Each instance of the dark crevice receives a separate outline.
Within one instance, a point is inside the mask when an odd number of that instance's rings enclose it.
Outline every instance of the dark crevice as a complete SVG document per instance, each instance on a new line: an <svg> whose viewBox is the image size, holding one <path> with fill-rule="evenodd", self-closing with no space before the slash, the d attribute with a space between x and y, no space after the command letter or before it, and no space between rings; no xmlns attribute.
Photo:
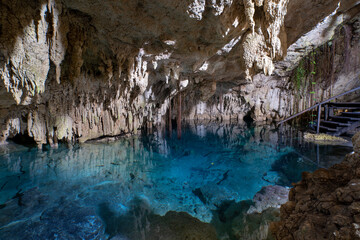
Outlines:
<svg viewBox="0 0 360 240"><path fill-rule="evenodd" d="M22 201L22 198L24 194L25 193L21 193L22 189L20 189L12 199L18 199L18 206L23 206L24 205Z"/></svg>
<svg viewBox="0 0 360 240"><path fill-rule="evenodd" d="M223 175L222 179L216 184L219 185L228 178L228 174L230 170L227 170Z"/></svg>
<svg viewBox="0 0 360 240"><path fill-rule="evenodd" d="M243 120L248 123L250 123L254 122L254 117L253 119L255 109L255 105L251 110L247 112L248 113L244 116Z"/></svg>
<svg viewBox="0 0 360 240"><path fill-rule="evenodd" d="M200 199L200 201L206 205L208 204L208 202L206 198L203 194L200 188L196 188L195 190L192 190L192 193Z"/></svg>
<svg viewBox="0 0 360 240"><path fill-rule="evenodd" d="M9 140L14 142L14 143L28 147L37 147L37 144L33 137L31 137L27 134L26 133L24 134L21 133L16 135L12 138L9 138Z"/></svg>
<svg viewBox="0 0 360 240"><path fill-rule="evenodd" d="M39 36L38 31L39 23L41 19L41 12L39 8L36 12L35 16L37 17L34 18L35 32L36 36L36 40L39 41Z"/></svg>
<svg viewBox="0 0 360 240"><path fill-rule="evenodd" d="M0 191L4 189L4 188L8 183L8 181L7 181L1 186Z"/></svg>

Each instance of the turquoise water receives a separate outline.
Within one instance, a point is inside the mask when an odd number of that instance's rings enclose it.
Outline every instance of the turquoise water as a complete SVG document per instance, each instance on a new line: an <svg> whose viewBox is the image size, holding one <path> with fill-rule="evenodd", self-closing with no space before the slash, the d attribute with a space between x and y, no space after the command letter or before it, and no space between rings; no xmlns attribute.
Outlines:
<svg viewBox="0 0 360 240"><path fill-rule="evenodd" d="M345 155L353 150L347 146L321 146L304 142L301 137L301 133L288 129L281 134L271 126L256 126L228 124L189 124L184 127L181 140L177 140L175 130L170 138L163 130L148 136L134 136L107 143L88 143L71 147L61 146L57 149L46 148L42 150L11 144L0 146L0 239L108 239L115 235L120 239L146 238L142 232L147 222L136 222L134 216L134 205L146 205L145 212L135 214L147 216L146 210L161 217L170 211L185 212L204 222L212 222L214 211L226 201L238 202L251 199L263 186L274 185L290 186L292 182L300 181L302 171L313 171L319 167L327 167L342 160ZM120 222L123 227L116 227Z"/></svg>

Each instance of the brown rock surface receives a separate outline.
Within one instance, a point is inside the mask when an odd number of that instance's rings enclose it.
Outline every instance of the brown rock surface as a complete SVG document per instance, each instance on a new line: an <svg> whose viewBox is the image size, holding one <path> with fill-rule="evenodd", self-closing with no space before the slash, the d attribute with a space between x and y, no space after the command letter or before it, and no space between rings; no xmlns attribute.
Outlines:
<svg viewBox="0 0 360 240"><path fill-rule="evenodd" d="M359 154L360 152L360 132L358 132L353 136L352 140L354 148L354 152Z"/></svg>
<svg viewBox="0 0 360 240"><path fill-rule="evenodd" d="M360 156L359 152L355 152L347 155L344 161L328 169L321 169L317 170L313 173L304 173L302 181L294 185L289 194L289 201L285 204L281 206L281 220L272 224L271 229L277 239L360 239L359 223L360 201ZM358 138L359 134L356 134L353 139L354 148L359 144Z"/></svg>
<svg viewBox="0 0 360 240"><path fill-rule="evenodd" d="M185 239L202 240L216 240L217 238L215 228L210 225L211 224L204 223L186 213L182 212L169 212L163 216L154 216L150 221L150 228L147 239L152 240L152 239L157 240L163 239L164 240L181 240Z"/></svg>

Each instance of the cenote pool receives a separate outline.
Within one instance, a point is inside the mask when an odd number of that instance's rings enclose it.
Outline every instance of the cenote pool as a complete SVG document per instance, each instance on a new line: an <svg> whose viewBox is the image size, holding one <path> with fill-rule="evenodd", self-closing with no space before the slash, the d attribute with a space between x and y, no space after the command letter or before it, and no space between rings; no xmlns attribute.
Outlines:
<svg viewBox="0 0 360 240"><path fill-rule="evenodd" d="M159 131L146 137L142 136L125 137L113 142L94 142L68 147L60 145L57 149L46 148L42 150L11 144L0 146L0 239L173 239L186 239L174 232L189 231L189 226L193 227L190 239L205 239L200 237L209 226L217 230L218 239L236 239L236 228L241 228L242 220L234 221L241 213L239 205L245 206L263 186L272 185L288 186L300 180L302 171L313 171L320 167L328 167L337 162L341 161L346 154L352 151L351 146L339 146L317 145L303 141L301 132L286 128L282 133L270 126L258 126L243 124L188 124L184 127L181 140L177 140L175 130L171 137L164 131ZM184 229L174 229L174 226L185 226ZM195 227L199 225L204 224L205 228ZM184 212L189 214L178 214L174 212ZM183 221L185 225L175 221Z"/></svg>

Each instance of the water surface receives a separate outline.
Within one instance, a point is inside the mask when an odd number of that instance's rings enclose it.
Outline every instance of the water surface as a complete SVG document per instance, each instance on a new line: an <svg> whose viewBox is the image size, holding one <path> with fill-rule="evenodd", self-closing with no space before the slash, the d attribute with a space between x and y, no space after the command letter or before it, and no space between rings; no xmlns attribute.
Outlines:
<svg viewBox="0 0 360 240"><path fill-rule="evenodd" d="M57 149L46 148L42 150L11 144L0 147L0 239L106 239L116 235L118 239L150 239L146 234L150 214L164 216L168 211L185 212L204 222L214 222L214 211L220 208L224 202L250 200L263 186L274 185L291 186L291 182L300 181L302 171L313 171L320 167L328 167L337 162L341 161L346 154L353 150L347 146L322 146L302 141L302 133L286 128L282 134L271 126L252 126L245 124L187 124L183 131L181 140L177 140L175 130L170 138L163 130L147 136L134 136L107 143L88 143L71 147L61 146Z"/></svg>

